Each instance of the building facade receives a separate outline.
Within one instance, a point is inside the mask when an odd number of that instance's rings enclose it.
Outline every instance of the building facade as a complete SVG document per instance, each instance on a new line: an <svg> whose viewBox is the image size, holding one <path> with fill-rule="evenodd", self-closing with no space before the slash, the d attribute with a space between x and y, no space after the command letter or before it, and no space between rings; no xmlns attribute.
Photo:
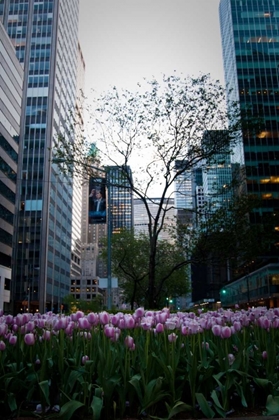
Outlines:
<svg viewBox="0 0 279 420"><path fill-rule="evenodd" d="M264 126L258 134L252 130L242 133L241 149L239 156L243 156L243 163L245 171L247 193L257 197L261 199L261 206L250 214L250 221L255 224L266 220L273 221L275 232L279 232L279 119L279 76L278 71L279 49L279 2L272 0L255 1L251 0L221 0L219 8L225 78L228 89L228 96L232 99L239 101L241 109L250 109L253 115L261 117ZM259 279L259 275L264 275L263 265L278 262L278 249L279 239L269 244L269 249L257 261L255 278ZM247 274L244 267L243 271L245 275L239 282L246 283ZM274 306L274 300L271 292L269 303ZM270 277L276 282L276 276L274 275ZM237 303L238 296L231 294L236 297L234 304ZM253 276L255 272L249 272L249 276ZM229 287L234 288L234 283ZM271 291L275 289L271 287Z"/></svg>
<svg viewBox="0 0 279 420"><path fill-rule="evenodd" d="M101 256L104 244L104 239L107 238L108 248L112 234L116 234L122 229L131 229L133 226L133 205L131 188L126 174L132 178L131 168L127 167L124 172L119 166L109 166L105 168L100 166L98 160L96 160L96 177L82 183L81 191L82 197L82 215L81 238L82 242L81 249L81 275L71 278L71 292L76 299L80 298L86 300L90 300L102 295L104 306L120 306L121 294L118 289L118 280L112 277L111 268L111 254L106 261ZM92 189L102 191L103 197L105 201L105 216L99 220L91 216L92 204L92 200L97 200L92 194ZM110 277L111 288L108 287Z"/></svg>
<svg viewBox="0 0 279 420"><path fill-rule="evenodd" d="M62 177L58 169L51 159L56 137L60 132L67 137L66 122L70 110L74 109L76 102L76 89L78 46L79 0L22 0L3 0L0 6L0 15L4 26L16 50L17 57L24 67L24 77L22 111L19 148L17 194L15 220L15 235L13 285L14 312L29 310L34 311L57 310L70 289L72 217L73 186L71 180Z"/></svg>
<svg viewBox="0 0 279 420"><path fill-rule="evenodd" d="M279 209L279 78L278 70L279 50L279 2L272 0L255 1L251 0L220 0L220 18L225 78L228 88L232 89L231 96L240 102L240 106L250 108L253 114L263 118L265 128L258 134L251 132L242 136L242 151L246 174L247 184L247 192L261 198L263 203L260 209L253 213L252 218L254 222L260 221L262 217L278 213Z"/></svg>
<svg viewBox="0 0 279 420"><path fill-rule="evenodd" d="M148 207L152 217L156 217L158 210L159 206L162 206L163 210L166 214L164 227L159 234L158 239L161 240L171 240L170 234L167 229L171 226L174 226L175 222L175 213L174 198L165 199L163 205L161 204L161 197L154 197L147 200ZM143 202L140 198L134 198L133 202L134 210L134 228L135 234L143 233L148 235L148 231L149 219L145 206ZM162 215L161 215L159 223L161 223Z"/></svg>
<svg viewBox="0 0 279 420"><path fill-rule="evenodd" d="M0 309L6 312L11 311L11 285L12 263L12 255L14 228L14 221L16 197L17 168L18 162L19 140L21 108L23 77L23 69L16 56L15 50L0 20L0 163L0 268Z"/></svg>

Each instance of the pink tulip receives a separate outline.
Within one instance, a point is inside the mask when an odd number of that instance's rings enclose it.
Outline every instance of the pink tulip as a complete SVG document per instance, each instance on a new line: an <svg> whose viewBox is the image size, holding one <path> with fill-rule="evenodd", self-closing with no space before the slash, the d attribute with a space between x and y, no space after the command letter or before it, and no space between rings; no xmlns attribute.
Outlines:
<svg viewBox="0 0 279 420"><path fill-rule="evenodd" d="M130 315L125 315L124 318L125 324L125 328L130 329L134 328L135 324L135 322L134 318Z"/></svg>
<svg viewBox="0 0 279 420"><path fill-rule="evenodd" d="M119 315L117 314L115 314L111 316L111 321L112 325L117 326L120 319Z"/></svg>
<svg viewBox="0 0 279 420"><path fill-rule="evenodd" d="M264 360L267 359L268 356L267 351L263 351L262 353L262 357Z"/></svg>
<svg viewBox="0 0 279 420"><path fill-rule="evenodd" d="M265 329L269 329L271 325L271 321L265 316L261 317L260 317L258 321L260 326L261 327Z"/></svg>
<svg viewBox="0 0 279 420"><path fill-rule="evenodd" d="M91 326L87 318L83 317L78 319L78 324L79 328L84 329L90 329L91 327Z"/></svg>
<svg viewBox="0 0 279 420"><path fill-rule="evenodd" d="M15 324L12 326L12 330L15 332L17 332L19 327L17 326L19 325Z"/></svg>
<svg viewBox="0 0 279 420"><path fill-rule="evenodd" d="M166 329L170 330L174 330L176 328L176 324L175 320L171 319L167 319L165 323L165 325Z"/></svg>
<svg viewBox="0 0 279 420"><path fill-rule="evenodd" d="M26 335L25 333L24 340L25 344L29 346L31 346L35 344L35 337L33 333L27 333Z"/></svg>
<svg viewBox="0 0 279 420"><path fill-rule="evenodd" d="M23 319L21 314L17 314L17 316L15 318L15 322L18 327L21 327L23 324Z"/></svg>
<svg viewBox="0 0 279 420"><path fill-rule="evenodd" d="M168 317L168 313L166 312L161 312L157 314L156 317L157 321L160 323L164 324L166 321Z"/></svg>
<svg viewBox="0 0 279 420"><path fill-rule="evenodd" d="M144 308L140 307L141 308L137 308L134 314L136 318L141 318L143 317L145 312Z"/></svg>
<svg viewBox="0 0 279 420"><path fill-rule="evenodd" d="M49 341L51 337L51 332L49 330L45 330L43 333L42 337L45 341Z"/></svg>
<svg viewBox="0 0 279 420"><path fill-rule="evenodd" d="M99 320L98 315L94 313L93 314L92 312L88 314L87 317L88 320L91 325L95 325L94 326L98 324Z"/></svg>
<svg viewBox="0 0 279 420"><path fill-rule="evenodd" d="M86 355L85 354L82 358L82 364L85 364L87 360L88 362L89 358L87 355Z"/></svg>
<svg viewBox="0 0 279 420"><path fill-rule="evenodd" d="M104 326L104 333L106 337L110 338L114 338L115 334L115 327L111 326L109 326L108 324Z"/></svg>
<svg viewBox="0 0 279 420"><path fill-rule="evenodd" d="M120 329L116 327L114 330L114 336L109 339L113 342L116 342L119 338L120 337L121 331Z"/></svg>
<svg viewBox="0 0 279 420"><path fill-rule="evenodd" d="M127 348L131 349L131 347L132 349L134 345L134 341L133 337L130 336L126 336L124 341Z"/></svg>
<svg viewBox="0 0 279 420"><path fill-rule="evenodd" d="M0 343L0 351L4 351L6 348L6 343L5 345L4 341L1 340Z"/></svg>
<svg viewBox="0 0 279 420"><path fill-rule="evenodd" d="M157 324L155 329L156 333L160 333L164 332L164 325L161 323L159 323Z"/></svg>
<svg viewBox="0 0 279 420"><path fill-rule="evenodd" d="M12 345L16 345L17 341L17 336L13 335L12 334L9 338L9 344Z"/></svg>
<svg viewBox="0 0 279 420"><path fill-rule="evenodd" d="M232 354L228 354L228 360L230 367L232 365L235 359L235 356Z"/></svg>
<svg viewBox="0 0 279 420"><path fill-rule="evenodd" d="M141 328L142 326L143 330L150 330L152 326L152 322L151 321L143 320L141 323Z"/></svg>
<svg viewBox="0 0 279 420"><path fill-rule="evenodd" d="M212 329L211 329L215 337L216 336L221 336L221 334L222 330L220 325L213 325Z"/></svg>
<svg viewBox="0 0 279 420"><path fill-rule="evenodd" d="M222 327L221 333L221 337L224 338L230 338L231 336L231 331L230 327L226 326L224 327Z"/></svg>
<svg viewBox="0 0 279 420"><path fill-rule="evenodd" d="M31 314L27 313L23 313L25 314L22 314L22 323L23 325L28 323L28 322L31 318Z"/></svg>
<svg viewBox="0 0 279 420"><path fill-rule="evenodd" d="M26 327L25 331L28 332L32 332L35 328L35 322L33 321L28 321L26 325Z"/></svg>
<svg viewBox="0 0 279 420"><path fill-rule="evenodd" d="M6 333L8 328L6 324L5 323L1 323L3 324L0 324L0 336L4 336Z"/></svg>
<svg viewBox="0 0 279 420"><path fill-rule="evenodd" d="M10 325L13 324L14 320L13 316L11 315L7 315L6 318L6 324Z"/></svg>
<svg viewBox="0 0 279 420"><path fill-rule="evenodd" d="M80 318L84 317L84 313L81 311L77 311L76 314L76 319L78 320Z"/></svg>
<svg viewBox="0 0 279 420"><path fill-rule="evenodd" d="M174 333L172 333L168 335L168 339L170 343L171 341L171 343L176 341L176 340L178 336Z"/></svg>
<svg viewBox="0 0 279 420"><path fill-rule="evenodd" d="M61 329L65 330L67 326L68 322L67 318L63 316L61 317L59 317L57 322L55 323L54 328L54 329L58 331L59 330L63 330Z"/></svg>
<svg viewBox="0 0 279 420"><path fill-rule="evenodd" d="M181 334L184 335L189 335L189 331L188 326L184 325L182 325L181 328Z"/></svg>
<svg viewBox="0 0 279 420"><path fill-rule="evenodd" d="M202 348L204 348L208 350L209 348L209 343L207 342L202 342Z"/></svg>
<svg viewBox="0 0 279 420"><path fill-rule="evenodd" d="M236 332L239 332L240 331L242 327L240 322L238 321L234 321L233 324L233 326Z"/></svg>
<svg viewBox="0 0 279 420"><path fill-rule="evenodd" d="M125 329L125 322L124 318L120 318L118 322L118 327L121 329Z"/></svg>
<svg viewBox="0 0 279 420"><path fill-rule="evenodd" d="M99 316L100 324L104 325L109 323L109 314L106 312L104 311L100 313Z"/></svg>
<svg viewBox="0 0 279 420"><path fill-rule="evenodd" d="M277 317L273 319L272 323L271 327L272 325L272 328L279 328L279 318Z"/></svg>

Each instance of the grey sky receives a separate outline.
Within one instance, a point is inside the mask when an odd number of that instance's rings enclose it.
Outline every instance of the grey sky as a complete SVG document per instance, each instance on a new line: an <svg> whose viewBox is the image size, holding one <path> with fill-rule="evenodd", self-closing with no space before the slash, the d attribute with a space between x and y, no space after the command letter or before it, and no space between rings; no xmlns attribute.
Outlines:
<svg viewBox="0 0 279 420"><path fill-rule="evenodd" d="M162 73L170 75L176 70L178 74L191 75L197 76L200 72L209 73L215 79L224 80L221 47L218 10L219 0L80 0L80 41L86 64L85 87L86 94L93 88L99 91L107 90L112 86L133 90L136 83L142 81L143 76L149 79L153 76L158 77Z"/></svg>

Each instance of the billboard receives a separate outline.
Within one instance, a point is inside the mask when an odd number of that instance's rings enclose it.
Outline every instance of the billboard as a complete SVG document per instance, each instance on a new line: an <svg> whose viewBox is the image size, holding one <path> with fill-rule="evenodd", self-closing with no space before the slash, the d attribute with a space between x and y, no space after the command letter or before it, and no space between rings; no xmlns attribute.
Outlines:
<svg viewBox="0 0 279 420"><path fill-rule="evenodd" d="M93 224L106 223L106 178L91 178L89 182L89 201L88 205L89 213L89 224Z"/></svg>

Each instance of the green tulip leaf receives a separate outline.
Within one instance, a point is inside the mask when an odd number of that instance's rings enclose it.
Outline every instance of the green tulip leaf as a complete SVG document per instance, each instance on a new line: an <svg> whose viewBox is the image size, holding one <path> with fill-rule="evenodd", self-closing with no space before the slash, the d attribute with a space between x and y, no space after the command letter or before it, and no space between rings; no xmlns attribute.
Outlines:
<svg viewBox="0 0 279 420"><path fill-rule="evenodd" d="M17 405L15 395L13 393L9 393L8 396L8 403L9 407L12 412L16 410L17 410Z"/></svg>
<svg viewBox="0 0 279 420"><path fill-rule="evenodd" d="M276 396L268 395L266 405L266 411L265 415L268 416L278 415L279 413L279 396Z"/></svg>
<svg viewBox="0 0 279 420"><path fill-rule="evenodd" d="M45 401L47 405L50 405L49 398L49 384L48 380L47 380L40 382L39 385L44 397Z"/></svg>
<svg viewBox="0 0 279 420"><path fill-rule="evenodd" d="M215 390L213 390L211 394L211 397L215 405L216 409L218 408L222 411L222 417L225 417L225 411L220 402L217 394ZM219 412L218 410L219 414L221 414L220 412Z"/></svg>
<svg viewBox="0 0 279 420"><path fill-rule="evenodd" d="M235 381L235 384L237 391L238 394L241 399L241 402L243 407L247 407L248 406L246 400L245 395L244 397L243 387Z"/></svg>
<svg viewBox="0 0 279 420"><path fill-rule="evenodd" d="M201 410L206 417L209 418L213 418L215 415L214 411L211 408L208 403L203 394L199 393L196 393L196 398Z"/></svg>
<svg viewBox="0 0 279 420"><path fill-rule="evenodd" d="M96 396L93 396L93 401L92 399L91 407L93 412L93 416L94 420L99 420L101 416L101 412L103 407L103 400L100 398Z"/></svg>
<svg viewBox="0 0 279 420"><path fill-rule="evenodd" d="M261 378L253 378L254 381L259 387L266 388L272 383L267 379Z"/></svg>
<svg viewBox="0 0 279 420"><path fill-rule="evenodd" d="M177 402L172 408L166 403L166 405L168 409L168 416L167 418L168 420L172 418L176 415L181 412L188 412L192 410L192 408L190 405L186 404L181 401Z"/></svg>
<svg viewBox="0 0 279 420"><path fill-rule="evenodd" d="M58 415L55 417L64 420L70 420L76 410L82 407L84 407L84 404L78 401L70 400L72 401L69 401L62 406L60 411Z"/></svg>

